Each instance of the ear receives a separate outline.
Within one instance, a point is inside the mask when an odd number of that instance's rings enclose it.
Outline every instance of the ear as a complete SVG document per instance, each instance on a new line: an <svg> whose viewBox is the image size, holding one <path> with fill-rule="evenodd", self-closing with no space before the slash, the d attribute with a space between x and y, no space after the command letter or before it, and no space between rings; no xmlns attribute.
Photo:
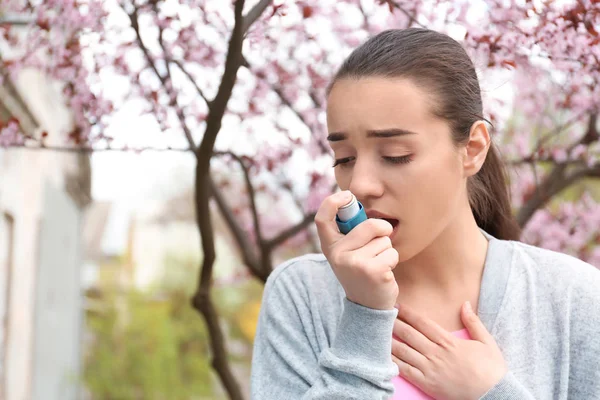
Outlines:
<svg viewBox="0 0 600 400"><path fill-rule="evenodd" d="M464 149L463 166L465 177L473 176L480 170L485 160L491 143L491 139L486 125L484 121L475 121L471 127L470 132L469 139Z"/></svg>

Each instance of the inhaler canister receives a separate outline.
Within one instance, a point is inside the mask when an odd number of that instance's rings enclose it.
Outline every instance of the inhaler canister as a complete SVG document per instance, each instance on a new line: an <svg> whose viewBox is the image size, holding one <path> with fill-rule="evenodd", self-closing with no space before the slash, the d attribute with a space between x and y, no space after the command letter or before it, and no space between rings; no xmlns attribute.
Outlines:
<svg viewBox="0 0 600 400"><path fill-rule="evenodd" d="M346 234L352 230L356 226L367 219L366 214L362 205L356 198L353 194L352 196L352 200L347 204L339 208L336 217L336 222L339 229L341 233Z"/></svg>

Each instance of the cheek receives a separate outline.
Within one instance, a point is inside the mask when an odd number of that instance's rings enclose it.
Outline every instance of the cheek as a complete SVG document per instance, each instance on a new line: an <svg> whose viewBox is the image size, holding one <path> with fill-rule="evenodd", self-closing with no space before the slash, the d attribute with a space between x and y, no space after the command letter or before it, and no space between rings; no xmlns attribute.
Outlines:
<svg viewBox="0 0 600 400"><path fill-rule="evenodd" d="M454 207L455 201L459 195L462 179L460 167L460 163L455 153L449 152L429 156L420 163L416 164L410 176L410 182L413 206L418 209L423 209L417 214L422 214L426 219L428 215L432 217L439 218L443 214L447 213L450 208Z"/></svg>
<svg viewBox="0 0 600 400"><path fill-rule="evenodd" d="M406 208L400 214L404 219L404 228L394 240L394 245L400 252L401 261L412 257L427 245L431 239L441 232L457 212L457 206L461 198L460 186L462 181L460 169L456 161L450 157L441 157L430 158L412 166L411 172L403 175L401 187L398 187L402 205Z"/></svg>
<svg viewBox="0 0 600 400"><path fill-rule="evenodd" d="M347 190L349 187L351 179L351 175L350 171L346 170L343 170L345 169L341 167L338 167L334 168L334 176L337 184L341 190Z"/></svg>

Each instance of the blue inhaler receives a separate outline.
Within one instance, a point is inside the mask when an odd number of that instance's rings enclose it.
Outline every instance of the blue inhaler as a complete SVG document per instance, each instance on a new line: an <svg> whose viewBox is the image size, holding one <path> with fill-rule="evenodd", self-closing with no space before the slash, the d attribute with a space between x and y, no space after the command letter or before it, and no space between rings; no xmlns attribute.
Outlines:
<svg viewBox="0 0 600 400"><path fill-rule="evenodd" d="M366 212L365 214L364 208L354 195L352 195L352 200L347 204L339 208L336 217L336 222L339 229L341 233L346 234L348 233L356 226L367 219Z"/></svg>

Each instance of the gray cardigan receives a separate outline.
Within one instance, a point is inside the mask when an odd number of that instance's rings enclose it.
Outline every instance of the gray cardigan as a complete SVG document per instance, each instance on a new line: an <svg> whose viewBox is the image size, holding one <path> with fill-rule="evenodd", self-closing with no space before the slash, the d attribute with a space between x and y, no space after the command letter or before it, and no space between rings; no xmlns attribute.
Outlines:
<svg viewBox="0 0 600 400"><path fill-rule="evenodd" d="M600 271L592 266L570 256L512 241L498 240L483 232L489 243L481 286L478 313L484 324L496 340L509 367L509 373L481 399L500 399L600 399ZM389 399L394 389L391 380L399 372L390 355L393 323L397 310L374 310L348 301L324 255L310 254L290 260L276 268L267 281L255 339L251 375L251 400L337 399Z"/></svg>

